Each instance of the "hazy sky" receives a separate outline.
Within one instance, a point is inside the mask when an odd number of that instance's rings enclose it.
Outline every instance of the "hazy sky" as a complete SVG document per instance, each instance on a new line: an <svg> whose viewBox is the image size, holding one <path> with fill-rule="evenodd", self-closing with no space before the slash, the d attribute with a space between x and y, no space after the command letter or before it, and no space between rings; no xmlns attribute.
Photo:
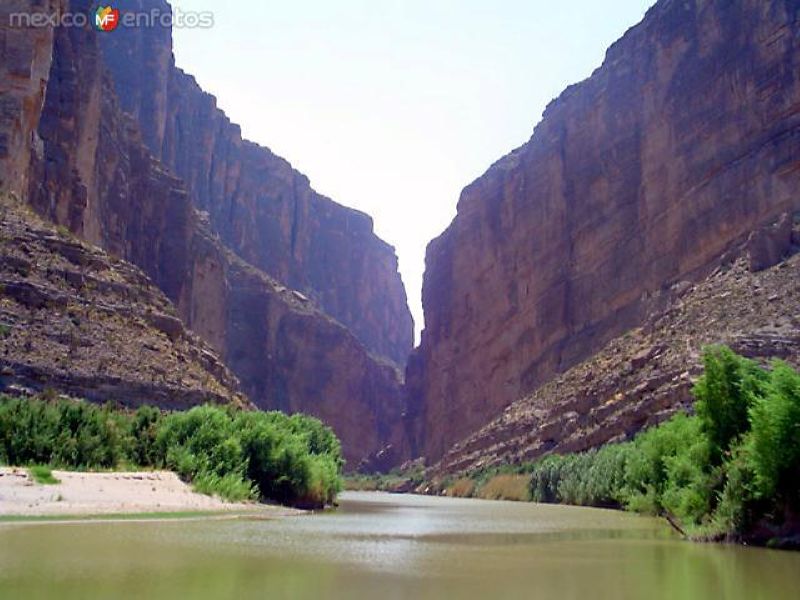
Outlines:
<svg viewBox="0 0 800 600"><path fill-rule="evenodd" d="M373 215L377 234L396 247L418 332L422 326L421 291L425 246L451 222L460 191L499 158L528 140L546 104L570 84L585 78L602 62L606 47L642 18L651 0L243 0L223 4L216 0L175 0L173 5L186 10L213 10L216 24L211 30L175 30L175 49L178 65L196 76L200 84L218 97L219 106L242 127L245 137L273 149L309 177L316 191Z"/></svg>

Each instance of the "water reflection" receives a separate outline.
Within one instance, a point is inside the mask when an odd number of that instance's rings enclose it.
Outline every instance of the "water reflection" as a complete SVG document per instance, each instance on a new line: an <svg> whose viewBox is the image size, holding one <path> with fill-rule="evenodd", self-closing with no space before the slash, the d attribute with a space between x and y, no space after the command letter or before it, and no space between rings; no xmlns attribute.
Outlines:
<svg viewBox="0 0 800 600"><path fill-rule="evenodd" d="M16 598L184 598L436 598L457 596L467 598L792 598L800 582L800 555L759 549L682 543L661 522L616 512L529 504L370 494L345 494L339 512L273 521L224 521L0 526L0 597Z"/></svg>

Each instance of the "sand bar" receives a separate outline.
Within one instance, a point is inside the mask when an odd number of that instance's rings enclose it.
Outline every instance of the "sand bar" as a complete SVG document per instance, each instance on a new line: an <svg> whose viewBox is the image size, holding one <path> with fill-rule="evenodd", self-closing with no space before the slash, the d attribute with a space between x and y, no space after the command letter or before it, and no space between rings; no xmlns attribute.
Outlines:
<svg viewBox="0 0 800 600"><path fill-rule="evenodd" d="M35 482L25 468L0 467L0 517L15 516L66 516L188 512L253 513L264 517L297 515L302 512L285 507L252 503L230 503L219 498L196 493L173 473L164 471L140 472L118 472L98 473L53 471L53 476L61 482L53 485L42 485Z"/></svg>

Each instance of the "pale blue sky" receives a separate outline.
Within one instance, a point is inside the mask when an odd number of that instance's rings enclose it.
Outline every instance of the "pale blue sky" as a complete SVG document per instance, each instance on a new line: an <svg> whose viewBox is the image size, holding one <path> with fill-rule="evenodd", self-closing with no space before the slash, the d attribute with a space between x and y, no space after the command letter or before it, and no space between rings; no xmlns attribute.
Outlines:
<svg viewBox="0 0 800 600"><path fill-rule="evenodd" d="M499 158L528 140L546 104L568 85L589 76L602 61L606 47L641 19L652 0L362 0L242 0L222 3L217 0L176 0L173 4L185 10L212 10L216 26L210 30L175 30L175 49L178 65L195 75L202 86L217 96L220 106L243 130L245 137L269 147L307 175L316 191L373 215L377 234L396 247L418 332L423 323L420 297L425 245L451 222L460 191Z"/></svg>

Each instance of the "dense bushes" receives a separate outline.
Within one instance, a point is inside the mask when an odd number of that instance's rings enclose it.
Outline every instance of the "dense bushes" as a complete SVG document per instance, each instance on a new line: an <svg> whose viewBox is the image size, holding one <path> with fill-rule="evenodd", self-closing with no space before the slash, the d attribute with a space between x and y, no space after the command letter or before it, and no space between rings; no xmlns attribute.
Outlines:
<svg viewBox="0 0 800 600"><path fill-rule="evenodd" d="M141 407L135 414L75 401L53 401L0 398L0 461L14 465L47 464L55 467L85 469L110 469L125 465L172 469L203 493L215 493L232 500L263 498L296 505L319 506L332 502L340 488L340 476L343 464L339 442L331 430L316 419L300 415L288 416L281 413L235 412L212 406L197 407L188 411L163 414L154 407Z"/></svg>
<svg viewBox="0 0 800 600"><path fill-rule="evenodd" d="M725 454L736 440L750 428L748 411L753 400L763 394L765 386L769 378L767 373L752 361L742 358L725 347L713 347L706 351L704 358L704 374L693 389L696 400L696 411L702 422L708 441L712 461L716 464L721 463Z"/></svg>
<svg viewBox="0 0 800 600"><path fill-rule="evenodd" d="M84 469L95 468L112 468L125 458L129 433L128 420L125 416L110 409L77 402L47 402L40 400L31 401L5 398L0 401L0 460L13 465L34 464L49 464L54 466Z"/></svg>
<svg viewBox="0 0 800 600"><path fill-rule="evenodd" d="M773 370L769 382L765 387L763 396L755 398L750 411L750 417L752 428L747 441L749 456L755 475L755 492L758 497L767 498L774 495L790 495L785 499L796 501L800 500L797 496L800 485L800 375L784 364L778 363Z"/></svg>
<svg viewBox="0 0 800 600"><path fill-rule="evenodd" d="M625 466L629 449L628 445L611 445L582 454L562 455L551 455L532 467L531 480L531 497L533 501L553 503L557 502L580 505L615 507L623 504L621 492L624 487Z"/></svg>
<svg viewBox="0 0 800 600"><path fill-rule="evenodd" d="M608 445L599 450L573 455L547 457L531 467L531 496L534 501L599 506L615 506L655 514L667 514L675 517L684 525L711 533L743 533L760 521L779 527L783 515L797 512L800 505L800 374L778 360L768 371L724 348L714 347L704 355L705 372L695 387L696 417L680 414L665 423L640 434L631 442Z"/></svg>
<svg viewBox="0 0 800 600"><path fill-rule="evenodd" d="M623 444L613 444L581 454L549 457L533 466L531 481L532 498L536 501L610 507L623 507L642 512L655 513L666 511L677 516L686 523L697 523L708 510L710 500L708 446L698 418L680 414L669 421L638 436L634 441Z"/></svg>
<svg viewBox="0 0 800 600"><path fill-rule="evenodd" d="M632 510L656 513L665 511L676 516L686 524L698 524L710 508L711 492L709 481L711 474L709 458L709 443L704 433L700 418L679 414L660 426L645 432L633 442L625 468L624 488L621 497Z"/></svg>

